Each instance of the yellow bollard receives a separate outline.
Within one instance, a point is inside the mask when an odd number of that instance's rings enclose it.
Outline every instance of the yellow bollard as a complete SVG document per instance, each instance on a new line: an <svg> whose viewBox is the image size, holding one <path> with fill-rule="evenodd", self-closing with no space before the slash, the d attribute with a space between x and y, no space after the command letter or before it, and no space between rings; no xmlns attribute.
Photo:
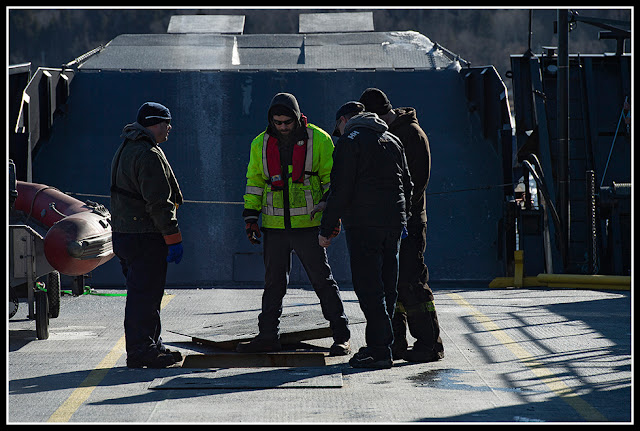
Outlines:
<svg viewBox="0 0 640 431"><path fill-rule="evenodd" d="M514 265L515 263L514 272L514 287L519 288L524 286L524 250L514 250Z"/></svg>

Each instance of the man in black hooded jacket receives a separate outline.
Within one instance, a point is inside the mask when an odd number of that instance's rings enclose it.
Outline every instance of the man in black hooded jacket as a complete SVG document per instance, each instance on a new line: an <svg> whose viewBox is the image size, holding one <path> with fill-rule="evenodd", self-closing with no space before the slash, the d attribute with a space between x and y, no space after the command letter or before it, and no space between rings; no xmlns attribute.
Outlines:
<svg viewBox="0 0 640 431"><path fill-rule="evenodd" d="M366 344L349 361L350 366L364 368L390 368L393 363L391 348L393 337L391 318L394 312L397 295L398 255L401 234L407 218L407 204L410 200L413 188L404 152L398 138L387 132L387 125L377 115L362 111L362 104L348 102L338 112L338 132L341 136L336 144L333 168L331 174L331 186L322 220L318 241L322 247L330 246L332 229L340 218L345 229L354 289L367 322L365 332Z"/></svg>
<svg viewBox="0 0 640 431"><path fill-rule="evenodd" d="M444 357L444 350L434 303L433 293L428 284L429 274L424 260L427 222L425 193L430 177L431 160L429 140L417 121L416 109L408 107L393 108L385 93L376 88L368 88L362 93L360 100L368 111L375 112L387 123L390 132L399 137L404 147L414 185L414 191L410 206L411 217L407 225L408 235L401 240L398 288L398 299L393 320L394 338L393 351L394 357L414 362L428 362L438 360ZM417 340L409 350L406 335L407 324L411 335Z"/></svg>

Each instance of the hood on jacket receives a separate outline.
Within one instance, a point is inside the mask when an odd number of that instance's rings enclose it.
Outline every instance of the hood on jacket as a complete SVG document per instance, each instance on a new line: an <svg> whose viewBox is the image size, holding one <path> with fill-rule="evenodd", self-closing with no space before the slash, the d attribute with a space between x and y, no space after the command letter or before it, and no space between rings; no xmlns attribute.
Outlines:
<svg viewBox="0 0 640 431"><path fill-rule="evenodd" d="M277 93L273 98L270 105L268 112L268 120L271 124L272 115L278 115L272 112L278 108L276 107L284 107L288 113L283 115L289 115L294 117L300 124L301 112L297 100L293 94L287 93Z"/></svg>
<svg viewBox="0 0 640 431"><path fill-rule="evenodd" d="M395 120L391 123L394 127L412 123L419 125L417 117L415 108L409 107L398 108L394 109L397 116Z"/></svg>
<svg viewBox="0 0 640 431"><path fill-rule="evenodd" d="M272 123L272 115L282 115L292 116L296 121L296 130L293 135L296 140L304 139L306 135L306 131L303 131L307 124L307 119L301 112L297 100L293 94L287 93L277 93L272 100L268 112L268 125L267 132L272 135L278 135L276 129Z"/></svg>
<svg viewBox="0 0 640 431"><path fill-rule="evenodd" d="M355 128L360 127L367 128L372 130L378 133L383 133L388 130L388 126L377 114L369 112L364 112L354 116L349 120L345 126L344 134L346 134Z"/></svg>
<svg viewBox="0 0 640 431"><path fill-rule="evenodd" d="M157 144L155 138L152 133L148 129L141 125L137 122L133 122L135 123L127 124L123 129L120 137L123 139L136 140L140 138L141 136L145 136L149 137L154 144Z"/></svg>

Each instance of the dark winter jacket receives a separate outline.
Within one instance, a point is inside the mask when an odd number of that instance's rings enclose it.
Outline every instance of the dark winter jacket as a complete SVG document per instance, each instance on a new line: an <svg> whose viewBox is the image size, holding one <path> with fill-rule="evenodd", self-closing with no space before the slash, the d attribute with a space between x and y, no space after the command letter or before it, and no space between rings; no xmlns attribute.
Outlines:
<svg viewBox="0 0 640 431"><path fill-rule="evenodd" d="M333 154L333 168L331 174L331 187L321 225L321 235L329 237L339 218L347 230L350 226L359 227L369 227L400 228L405 225L408 217L406 204L411 198L413 186L402 145L397 137L387 131L387 124L374 113L365 112L351 118L346 125L344 133L339 139Z"/></svg>
<svg viewBox="0 0 640 431"><path fill-rule="evenodd" d="M114 232L133 233L159 232L164 236L180 233L176 213L176 205L183 204L183 197L175 176L168 161L149 130L137 123L126 125L122 133L123 142L116 152L112 162L112 181L111 204L112 228ZM112 190L115 184L116 191Z"/></svg>
<svg viewBox="0 0 640 431"><path fill-rule="evenodd" d="M412 224L423 223L427 221L426 210L425 192L428 185L430 175L431 161L429 141L425 133L420 126L417 119L415 109L410 107L405 107L393 109L398 116L389 126L389 131L400 138L404 148L412 180L414 186L410 209L411 213L411 218L407 223Z"/></svg>

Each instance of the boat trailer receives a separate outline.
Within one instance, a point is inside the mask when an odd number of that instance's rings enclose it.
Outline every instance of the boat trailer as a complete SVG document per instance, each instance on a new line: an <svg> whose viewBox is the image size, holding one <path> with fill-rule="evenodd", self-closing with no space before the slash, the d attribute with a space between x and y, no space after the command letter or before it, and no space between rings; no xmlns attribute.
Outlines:
<svg viewBox="0 0 640 431"><path fill-rule="evenodd" d="M9 319L18 312L20 294L26 293L28 304L28 319L35 320L37 339L49 338L49 319L58 317L60 310L61 287L60 274L73 276L72 295L83 294L85 274L114 257L111 238L110 213L103 206L90 201L84 203L49 186L16 180L14 162L9 160L9 224L8 228L9 256Z"/></svg>

